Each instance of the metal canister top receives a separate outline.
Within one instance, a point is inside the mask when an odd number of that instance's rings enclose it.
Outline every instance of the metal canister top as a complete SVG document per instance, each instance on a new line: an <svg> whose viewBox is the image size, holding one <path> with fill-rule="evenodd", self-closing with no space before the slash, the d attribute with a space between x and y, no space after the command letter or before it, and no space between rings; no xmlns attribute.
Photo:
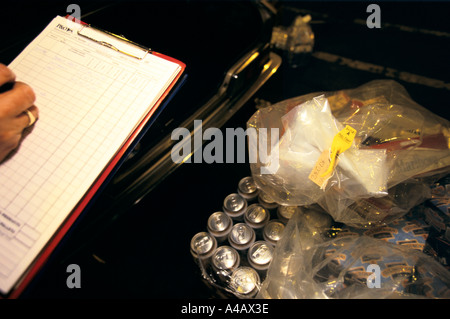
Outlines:
<svg viewBox="0 0 450 319"><path fill-rule="evenodd" d="M253 204L249 206L248 206L247 210L245 213L244 218L245 222L253 228L258 229L264 227L267 222L268 222L270 218L270 214L269 211L262 206L258 204Z"/></svg>
<svg viewBox="0 0 450 319"><path fill-rule="evenodd" d="M251 176L249 176L241 179L238 184L238 193L246 199L249 200L255 199L257 196L259 191L256 184L254 180Z"/></svg>
<svg viewBox="0 0 450 319"><path fill-rule="evenodd" d="M244 223L236 223L232 228L229 234L228 238L231 246L236 249L241 250L247 249L252 245L255 240L255 232L251 227Z"/></svg>
<svg viewBox="0 0 450 319"><path fill-rule="evenodd" d="M257 241L249 248L248 255L248 260L251 266L258 270L264 270L268 268L273 256L273 249L274 249L272 245L264 241Z"/></svg>
<svg viewBox="0 0 450 319"><path fill-rule="evenodd" d="M215 268L219 270L230 270L234 269L238 267L240 263L240 257L238 252L233 248L229 246L221 246L217 248L212 257L212 263Z"/></svg>
<svg viewBox="0 0 450 319"><path fill-rule="evenodd" d="M258 197L258 202L263 206L268 209L273 209L277 207L278 205L276 201L269 195L267 193L260 191Z"/></svg>
<svg viewBox="0 0 450 319"><path fill-rule="evenodd" d="M230 217L226 214L223 212L219 211L214 213L208 218L207 224L207 228L210 233L217 237L220 237L228 234L231 229L233 223Z"/></svg>
<svg viewBox="0 0 450 319"><path fill-rule="evenodd" d="M277 216L282 222L287 223L292 217L296 212L300 211L300 210L298 206L288 206L280 205L277 210Z"/></svg>
<svg viewBox="0 0 450 319"><path fill-rule="evenodd" d="M217 248L217 242L215 238L210 234L206 232L200 232L193 236L190 245L192 255L197 258L204 259L210 257Z"/></svg>
<svg viewBox="0 0 450 319"><path fill-rule="evenodd" d="M331 216L322 209L314 206L307 209L305 211L305 216L308 221L308 223L317 228L326 228L331 227L332 223L332 219Z"/></svg>
<svg viewBox="0 0 450 319"><path fill-rule="evenodd" d="M243 215L244 214L247 207L247 201L240 195L236 193L232 193L226 197L223 204L224 212L227 213L230 217L235 218Z"/></svg>
<svg viewBox="0 0 450 319"><path fill-rule="evenodd" d="M234 271L230 279L230 283L229 285L231 289L235 292L238 297L245 298L250 298L256 295L259 289L260 285L260 278L256 270L250 267L240 267Z"/></svg>
<svg viewBox="0 0 450 319"><path fill-rule="evenodd" d="M280 240L285 227L283 223L281 221L277 220L271 220L265 227L263 232L263 236L266 241L274 245Z"/></svg>

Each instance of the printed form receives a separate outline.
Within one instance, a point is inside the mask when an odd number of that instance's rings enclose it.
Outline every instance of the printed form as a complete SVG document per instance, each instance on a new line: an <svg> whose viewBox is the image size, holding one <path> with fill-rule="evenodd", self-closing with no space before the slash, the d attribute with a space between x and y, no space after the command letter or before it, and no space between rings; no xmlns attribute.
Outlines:
<svg viewBox="0 0 450 319"><path fill-rule="evenodd" d="M39 118L24 138L18 150L8 159L0 165L0 292L6 294L14 287L65 220L70 214L134 130L180 72L180 65L149 53L139 60L121 52L102 45L78 34L84 26L61 17L56 17L10 65L18 80L29 84L36 93L36 105L39 109Z"/></svg>

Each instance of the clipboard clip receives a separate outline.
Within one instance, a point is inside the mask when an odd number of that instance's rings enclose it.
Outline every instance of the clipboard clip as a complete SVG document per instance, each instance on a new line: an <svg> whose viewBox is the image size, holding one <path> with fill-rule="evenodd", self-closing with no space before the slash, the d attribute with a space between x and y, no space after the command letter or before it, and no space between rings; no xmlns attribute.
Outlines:
<svg viewBox="0 0 450 319"><path fill-rule="evenodd" d="M144 59L147 54L151 53L151 49L134 42L124 37L99 28L93 26L89 24L86 24L76 33L80 36L95 42L101 45L126 55L140 60Z"/></svg>

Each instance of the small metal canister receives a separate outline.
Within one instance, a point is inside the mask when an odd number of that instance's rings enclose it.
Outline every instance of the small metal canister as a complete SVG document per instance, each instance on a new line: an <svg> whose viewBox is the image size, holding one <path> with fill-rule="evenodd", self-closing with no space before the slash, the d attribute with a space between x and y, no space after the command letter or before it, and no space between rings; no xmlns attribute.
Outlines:
<svg viewBox="0 0 450 319"><path fill-rule="evenodd" d="M289 220L290 220L295 213L300 211L300 208L297 206L289 206L279 205L277 211L277 218L286 225Z"/></svg>
<svg viewBox="0 0 450 319"><path fill-rule="evenodd" d="M234 293L237 297L242 299L249 298L254 298L258 292L260 288L260 278L256 270L250 267L240 267L233 272L231 277L229 286Z"/></svg>
<svg viewBox="0 0 450 319"><path fill-rule="evenodd" d="M232 228L228 236L228 240L231 246L237 250L243 252L247 250L255 241L255 232L251 227L244 223L236 223Z"/></svg>
<svg viewBox="0 0 450 319"><path fill-rule="evenodd" d="M216 239L219 243L223 243L227 239L228 235L231 230L233 223L232 219L226 214L223 212L219 211L212 214L208 219L207 224L207 228L208 232L212 234Z"/></svg>
<svg viewBox="0 0 450 319"><path fill-rule="evenodd" d="M277 220L271 220L264 228L263 232L263 236L264 240L271 244L275 246L281 238L284 230L285 226L281 221Z"/></svg>
<svg viewBox="0 0 450 319"><path fill-rule="evenodd" d="M256 241L249 249L247 257L248 257L248 261L251 267L252 267L258 271L261 277L265 276L265 274L272 260L274 248L272 245L264 241Z"/></svg>
<svg viewBox="0 0 450 319"><path fill-rule="evenodd" d="M331 227L333 221L330 215L327 213L321 208L316 205L314 205L304 209L305 212L304 215L308 221L308 223L312 226L316 228L320 228L325 229Z"/></svg>
<svg viewBox="0 0 450 319"><path fill-rule="evenodd" d="M260 205L271 211L275 211L278 206L277 202L269 195L267 193L260 191L258 197L258 201Z"/></svg>
<svg viewBox="0 0 450 319"><path fill-rule="evenodd" d="M225 198L223 205L223 211L234 220L238 221L242 221L243 220L243 216L247 208L247 201L240 195L236 193L232 193Z"/></svg>
<svg viewBox="0 0 450 319"><path fill-rule="evenodd" d="M256 202L258 197L259 191L259 190L253 178L254 177L248 176L241 179L238 184L238 194L242 196L244 198L249 202Z"/></svg>
<svg viewBox="0 0 450 319"><path fill-rule="evenodd" d="M212 261L212 267L219 279L221 284L225 286L230 279L232 272L239 267L240 263L240 256L238 252L233 248L229 246L225 245L217 248L213 254L211 259Z"/></svg>
<svg viewBox="0 0 450 319"><path fill-rule="evenodd" d="M204 260L210 258L216 249L217 247L217 241L212 235L207 232L198 232L191 240L190 247L190 251L193 257L199 260Z"/></svg>
<svg viewBox="0 0 450 319"><path fill-rule="evenodd" d="M249 206L248 207L246 212L244 215L244 220L246 224L247 224L255 230L257 236L261 237L262 235L262 230L267 223L269 222L270 218L270 212L262 206L258 204L253 204Z"/></svg>

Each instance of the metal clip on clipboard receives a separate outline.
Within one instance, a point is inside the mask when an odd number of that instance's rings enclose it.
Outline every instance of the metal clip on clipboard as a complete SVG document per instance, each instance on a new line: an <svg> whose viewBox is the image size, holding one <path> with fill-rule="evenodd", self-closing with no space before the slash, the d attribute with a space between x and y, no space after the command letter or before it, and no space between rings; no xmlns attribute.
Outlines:
<svg viewBox="0 0 450 319"><path fill-rule="evenodd" d="M100 44L101 45L109 48L126 55L140 60L144 59L147 54L151 53L151 49L143 46L127 39L125 37L118 35L112 33L93 26L88 24L86 24L76 33L80 36L88 39Z"/></svg>

